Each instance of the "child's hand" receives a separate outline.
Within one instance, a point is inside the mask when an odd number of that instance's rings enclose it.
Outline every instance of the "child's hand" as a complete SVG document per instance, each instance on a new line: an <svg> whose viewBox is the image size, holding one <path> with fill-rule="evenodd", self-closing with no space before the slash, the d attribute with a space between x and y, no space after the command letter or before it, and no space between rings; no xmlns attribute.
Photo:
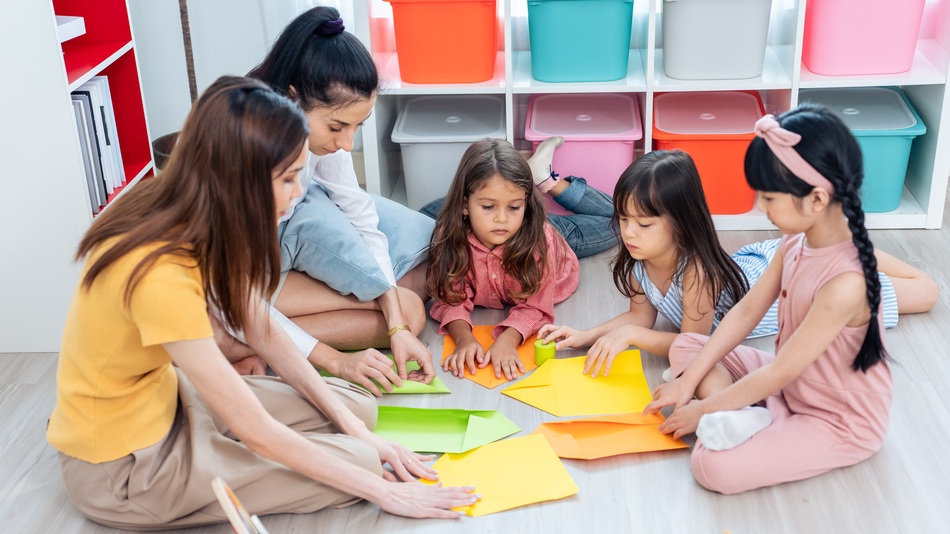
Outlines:
<svg viewBox="0 0 950 534"><path fill-rule="evenodd" d="M659 386L653 392L654 400L644 408L643 414L646 415L658 412L663 408L670 405L674 406L674 410L686 405L693 398L694 388L688 386L682 377L679 377L670 382Z"/></svg>
<svg viewBox="0 0 950 534"><path fill-rule="evenodd" d="M706 413L702 401L698 400L693 400L688 403L675 409L668 419L658 426L658 431L664 434L672 434L673 439L678 439L683 436L695 432L698 426L700 418Z"/></svg>
<svg viewBox="0 0 950 534"><path fill-rule="evenodd" d="M517 352L517 346L499 338L489 349L486 354L486 360L485 364L479 367L484 367L490 361L493 365L496 378L501 378L503 373L506 379L513 380L525 372L524 365Z"/></svg>
<svg viewBox="0 0 950 534"><path fill-rule="evenodd" d="M461 378L464 376L466 365L473 376L476 372L476 363L481 367L487 366L487 359L483 348L474 337L470 336L470 340L464 340L457 342L455 351L445 358L442 365L443 369L450 372L456 377Z"/></svg>
<svg viewBox="0 0 950 534"><path fill-rule="evenodd" d="M629 338L625 328L618 328L604 335L594 342L587 354L585 361L584 374L590 374L591 377L596 377L603 366L603 376L607 376L616 355L630 346Z"/></svg>
<svg viewBox="0 0 950 534"><path fill-rule="evenodd" d="M556 349L559 350L565 348L578 348L588 345L586 331L582 331L566 326L561 326L548 324L541 327L538 333L538 337L542 339L546 343L556 341Z"/></svg>

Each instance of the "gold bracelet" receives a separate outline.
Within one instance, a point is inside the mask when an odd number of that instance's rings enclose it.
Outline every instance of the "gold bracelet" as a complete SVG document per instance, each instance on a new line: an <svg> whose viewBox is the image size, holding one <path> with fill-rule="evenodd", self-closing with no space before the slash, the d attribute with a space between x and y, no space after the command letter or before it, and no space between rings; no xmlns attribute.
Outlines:
<svg viewBox="0 0 950 534"><path fill-rule="evenodd" d="M390 338L398 332L403 330L407 331L411 330L409 326L405 324L400 324L395 326L388 331L388 337L391 337Z"/></svg>

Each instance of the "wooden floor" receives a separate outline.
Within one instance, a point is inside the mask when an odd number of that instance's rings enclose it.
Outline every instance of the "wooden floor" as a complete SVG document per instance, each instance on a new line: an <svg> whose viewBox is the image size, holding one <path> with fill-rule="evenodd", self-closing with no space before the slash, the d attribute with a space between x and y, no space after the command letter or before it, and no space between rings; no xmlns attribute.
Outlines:
<svg viewBox="0 0 950 534"><path fill-rule="evenodd" d="M594 461L563 461L580 489L577 496L482 517L448 521L402 519L383 513L374 505L364 504L302 516L286 515L264 517L270 532L378 533L383 532L440 533L581 532L589 528L598 533L841 533L950 532L950 349L950 217L946 217L941 231L874 231L871 236L877 246L933 274L942 291L936 308L927 315L901 317L900 326L887 332L889 353L897 363L893 367L895 393L889 433L882 450L867 462L808 480L727 497L701 489L690 475L687 450L622 456ZM60 477L57 458L44 439L45 424L54 402L56 354L0 354L0 531L23 533L115 532L84 519L68 502ZM452 395L387 396L380 403L424 407L457 407L500 410L522 428L521 436L554 417L499 393L440 372ZM627 307L611 283L606 254L581 261L583 273L579 291L556 309L558 321L584 328L609 319ZM774 236L769 232L723 232L725 249L734 250L744 243ZM666 363L651 355L643 355L644 369L650 385L657 385ZM442 343L431 320L423 337L435 354L441 354ZM485 325L502 318L499 311L476 310L475 321ZM191 530L210 533L231 532L226 525ZM772 348L772 337L749 343L761 348Z"/></svg>

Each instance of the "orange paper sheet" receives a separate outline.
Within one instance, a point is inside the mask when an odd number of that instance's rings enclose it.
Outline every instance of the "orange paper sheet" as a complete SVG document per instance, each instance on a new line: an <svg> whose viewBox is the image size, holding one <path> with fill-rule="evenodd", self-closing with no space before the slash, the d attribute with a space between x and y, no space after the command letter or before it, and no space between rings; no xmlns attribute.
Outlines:
<svg viewBox="0 0 950 534"><path fill-rule="evenodd" d="M501 378L496 378L493 366L490 364L484 368L478 369L473 376L466 367L464 377L490 389L494 388L508 381L503 374ZM534 344L537 335L532 335L519 346L517 350L525 369L526 374L537 367L534 360ZM488 325L473 326L473 334L482 347L487 350L494 342L492 335L493 326ZM442 362L455 351L456 343L450 335L444 335Z"/></svg>
<svg viewBox="0 0 950 534"><path fill-rule="evenodd" d="M666 419L660 414L645 415L634 413L611 416L604 416L542 423L532 434L540 434L546 437L559 457L564 458L589 460L624 454L687 448L685 443L668 435L660 433L656 427Z"/></svg>

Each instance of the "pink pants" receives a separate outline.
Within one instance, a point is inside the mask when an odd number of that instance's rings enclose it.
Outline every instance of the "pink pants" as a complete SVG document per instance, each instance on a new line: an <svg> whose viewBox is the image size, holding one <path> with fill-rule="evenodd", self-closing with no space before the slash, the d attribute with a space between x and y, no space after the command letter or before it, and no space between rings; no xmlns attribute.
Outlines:
<svg viewBox="0 0 950 534"><path fill-rule="evenodd" d="M722 451L707 450L698 440L691 454L691 467L696 480L707 489L725 494L732 494L812 477L837 468L857 464L877 452L848 441L841 431L822 418L811 415L792 413L782 391L765 398L765 404L773 419L771 425L737 447ZM775 355L741 345L726 356L721 362L735 381L774 360ZM689 333L677 336L669 352L673 376L681 374L708 340L708 336Z"/></svg>

